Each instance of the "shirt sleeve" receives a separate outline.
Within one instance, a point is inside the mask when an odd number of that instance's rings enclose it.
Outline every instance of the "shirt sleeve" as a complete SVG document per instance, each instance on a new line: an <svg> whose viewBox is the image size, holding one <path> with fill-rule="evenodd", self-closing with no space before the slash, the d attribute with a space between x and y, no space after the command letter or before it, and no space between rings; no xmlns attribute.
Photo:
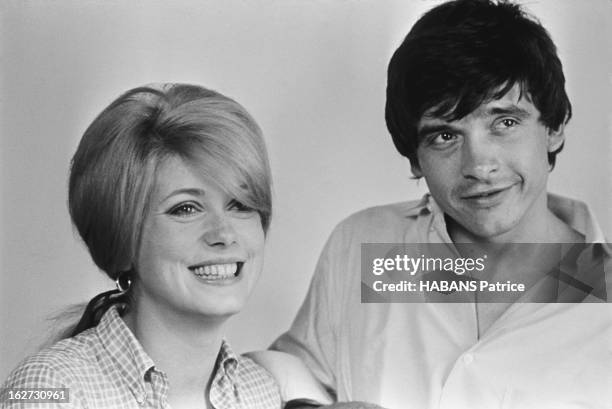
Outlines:
<svg viewBox="0 0 612 409"><path fill-rule="evenodd" d="M68 379L61 371L44 361L29 359L16 368L10 375L0 389L0 407L3 409L15 409L19 408L38 409L76 409L85 407L80 401L75 389L70 386L71 382ZM53 402L41 400L35 400L37 391L40 399L41 394L51 392L60 388L64 389L66 396L66 401L60 400ZM16 390L29 393L28 399L11 399L11 395L15 396Z"/></svg>
<svg viewBox="0 0 612 409"><path fill-rule="evenodd" d="M307 295L289 331L279 337L272 345L271 349L289 353L300 358L312 372L316 378L332 396L336 396L337 384L336 369L338 358L337 349L338 314L341 303L341 291L333 285L337 280L339 258L342 254L341 250L342 246L338 227L327 242L318 261Z"/></svg>

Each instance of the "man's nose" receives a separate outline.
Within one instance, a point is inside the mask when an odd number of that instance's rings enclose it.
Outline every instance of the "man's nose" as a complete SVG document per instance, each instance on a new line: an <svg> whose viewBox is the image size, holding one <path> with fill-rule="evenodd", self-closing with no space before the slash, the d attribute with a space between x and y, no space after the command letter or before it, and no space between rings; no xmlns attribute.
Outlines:
<svg viewBox="0 0 612 409"><path fill-rule="evenodd" d="M234 227L229 219L229 216L223 213L211 213L206 221L205 231L202 237L206 244L210 246L216 246L220 247L229 246L236 242L237 235Z"/></svg>
<svg viewBox="0 0 612 409"><path fill-rule="evenodd" d="M466 137L462 146L462 166L461 170L464 177L469 179L486 180L490 178L499 168L499 159L496 145L488 135L480 134L474 134Z"/></svg>

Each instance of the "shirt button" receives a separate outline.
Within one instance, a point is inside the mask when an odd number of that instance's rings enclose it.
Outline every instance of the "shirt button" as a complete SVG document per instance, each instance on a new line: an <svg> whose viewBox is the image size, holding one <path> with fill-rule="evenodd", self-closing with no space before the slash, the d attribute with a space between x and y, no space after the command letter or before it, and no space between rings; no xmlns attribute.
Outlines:
<svg viewBox="0 0 612 409"><path fill-rule="evenodd" d="M468 353L463 356L463 362L467 365L471 364L474 360L474 358L473 354L469 353Z"/></svg>

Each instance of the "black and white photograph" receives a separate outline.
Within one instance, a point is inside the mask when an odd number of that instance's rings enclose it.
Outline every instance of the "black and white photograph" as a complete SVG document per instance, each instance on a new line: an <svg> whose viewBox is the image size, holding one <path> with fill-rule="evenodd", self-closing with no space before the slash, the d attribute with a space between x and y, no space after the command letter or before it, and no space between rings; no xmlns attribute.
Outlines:
<svg viewBox="0 0 612 409"><path fill-rule="evenodd" d="M0 408L417 409L612 409L612 51L612 0L129 0L7 0L0 3Z"/></svg>

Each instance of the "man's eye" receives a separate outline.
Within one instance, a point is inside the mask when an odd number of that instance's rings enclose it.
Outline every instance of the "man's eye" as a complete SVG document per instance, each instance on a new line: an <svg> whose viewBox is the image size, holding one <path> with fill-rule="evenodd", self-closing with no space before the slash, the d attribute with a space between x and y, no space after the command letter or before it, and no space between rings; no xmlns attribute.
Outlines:
<svg viewBox="0 0 612 409"><path fill-rule="evenodd" d="M172 208L168 213L171 215L182 217L189 216L198 213L201 209L193 203L182 203Z"/></svg>
<svg viewBox="0 0 612 409"><path fill-rule="evenodd" d="M507 129L512 128L519 124L520 123L516 120L511 118L502 118L498 123L496 127L499 129Z"/></svg>
<svg viewBox="0 0 612 409"><path fill-rule="evenodd" d="M429 140L429 144L432 145L436 146L445 145L451 143L458 138L457 137L456 135L450 132L446 132L441 132L432 136Z"/></svg>
<svg viewBox="0 0 612 409"><path fill-rule="evenodd" d="M438 137L439 138L444 141L448 141L454 139L455 136L452 134L448 132L443 132L439 134Z"/></svg>
<svg viewBox="0 0 612 409"><path fill-rule="evenodd" d="M234 210L241 212L253 212L256 210L252 208L246 205L245 205L239 201L234 199L235 200L231 200L228 206L229 209Z"/></svg>

